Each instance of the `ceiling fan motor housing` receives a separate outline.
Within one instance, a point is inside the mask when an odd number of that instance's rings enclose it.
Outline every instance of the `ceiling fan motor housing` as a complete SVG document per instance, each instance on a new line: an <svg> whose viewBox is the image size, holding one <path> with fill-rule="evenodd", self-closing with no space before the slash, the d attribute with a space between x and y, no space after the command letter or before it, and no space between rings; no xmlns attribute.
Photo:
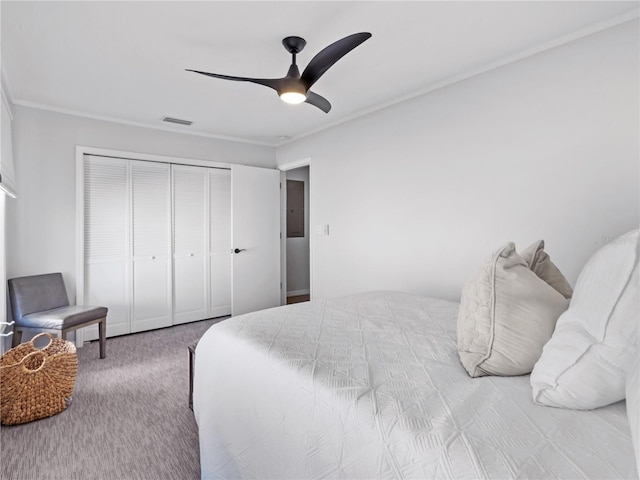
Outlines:
<svg viewBox="0 0 640 480"><path fill-rule="evenodd" d="M281 84L278 89L279 93L287 91L288 92L295 92L303 94L306 94L307 89L299 77L291 77L287 76L281 80Z"/></svg>

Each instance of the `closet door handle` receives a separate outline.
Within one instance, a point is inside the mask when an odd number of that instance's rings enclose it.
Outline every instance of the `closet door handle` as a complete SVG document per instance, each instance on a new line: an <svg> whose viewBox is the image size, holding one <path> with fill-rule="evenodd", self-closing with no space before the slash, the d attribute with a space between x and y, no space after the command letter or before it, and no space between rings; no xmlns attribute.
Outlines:
<svg viewBox="0 0 640 480"><path fill-rule="evenodd" d="M235 248L233 251L233 253L237 254L241 252L246 251L246 249L241 249Z"/></svg>

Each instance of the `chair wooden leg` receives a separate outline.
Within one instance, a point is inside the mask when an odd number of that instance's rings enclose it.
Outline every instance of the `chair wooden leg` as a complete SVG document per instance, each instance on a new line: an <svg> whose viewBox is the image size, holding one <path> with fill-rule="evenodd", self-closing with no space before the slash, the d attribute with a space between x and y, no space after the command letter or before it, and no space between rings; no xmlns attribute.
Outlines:
<svg viewBox="0 0 640 480"><path fill-rule="evenodd" d="M106 358L106 318L99 322L99 341L100 359Z"/></svg>

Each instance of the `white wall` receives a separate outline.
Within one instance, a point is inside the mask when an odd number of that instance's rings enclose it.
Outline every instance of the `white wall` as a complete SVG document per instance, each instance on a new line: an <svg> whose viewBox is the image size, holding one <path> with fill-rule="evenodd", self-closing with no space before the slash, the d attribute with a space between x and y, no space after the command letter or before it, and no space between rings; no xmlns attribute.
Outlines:
<svg viewBox="0 0 640 480"><path fill-rule="evenodd" d="M0 168L2 175L2 180L5 188L9 187L9 189L13 194L14 182L14 177L12 145L13 141L12 125L13 113L6 94L6 89L3 76L0 85L0 157ZM6 206L7 202L15 202L15 199L11 198L0 188L0 281L2 285L6 285L7 278L6 273ZM10 336L2 336L9 334L5 330L7 326L8 310L6 288L0 295L0 355L11 346ZM7 182L7 176L11 179Z"/></svg>
<svg viewBox="0 0 640 480"><path fill-rule="evenodd" d="M7 204L7 276L11 277L58 271L62 272L72 301L75 296L75 200L75 148L79 145L141 153L155 154L229 163L236 163L271 168L275 167L275 150L272 148L118 124L18 106L14 107L14 153L18 198Z"/></svg>
<svg viewBox="0 0 640 480"><path fill-rule="evenodd" d="M639 74L638 21L635 20L486 73L277 148L279 166L310 156L313 173L314 225L330 224L330 236L314 236L312 295L318 299L372 289L392 289L458 299L464 280L501 245L512 240L521 250L537 239L545 239L548 252L573 285L587 257L609 239L639 226Z"/></svg>
<svg viewBox="0 0 640 480"><path fill-rule="evenodd" d="M310 202L309 191L309 166L286 171L286 179L291 180L304 181L305 220L305 237L295 237L286 239L286 261L287 259L286 269L287 295L298 295L309 293L310 287L310 257L309 246L310 242L309 213Z"/></svg>

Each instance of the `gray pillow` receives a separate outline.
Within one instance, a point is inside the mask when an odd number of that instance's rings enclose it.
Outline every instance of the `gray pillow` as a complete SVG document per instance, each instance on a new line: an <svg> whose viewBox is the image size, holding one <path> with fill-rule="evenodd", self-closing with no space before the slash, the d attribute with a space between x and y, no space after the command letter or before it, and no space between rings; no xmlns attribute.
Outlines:
<svg viewBox="0 0 640 480"><path fill-rule="evenodd" d="M463 289L457 324L457 347L462 364L471 377L490 375L512 376L530 373L534 365L541 355L543 346L551 337L558 317L567 309L570 300L531 270L528 263L516 252L514 243L508 243L497 251L466 283Z"/></svg>
<svg viewBox="0 0 640 480"><path fill-rule="evenodd" d="M522 258L526 261L530 269L551 286L559 292L566 298L570 299L573 293L573 289L564 276L557 267L551 260L549 256L544 250L545 245L543 240L539 240L530 246L521 253Z"/></svg>

